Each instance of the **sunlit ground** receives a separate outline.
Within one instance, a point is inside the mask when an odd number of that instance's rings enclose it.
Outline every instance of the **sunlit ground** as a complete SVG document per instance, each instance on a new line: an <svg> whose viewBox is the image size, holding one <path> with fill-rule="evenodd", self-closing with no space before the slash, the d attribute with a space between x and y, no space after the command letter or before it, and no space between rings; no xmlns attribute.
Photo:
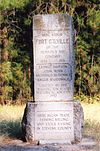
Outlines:
<svg viewBox="0 0 100 151"><path fill-rule="evenodd" d="M0 106L0 142L2 142L12 139L21 139L22 132L21 129L21 122L24 111L25 106L24 105L22 106Z"/></svg>
<svg viewBox="0 0 100 151"><path fill-rule="evenodd" d="M0 106L0 142L2 142L6 140L6 141L10 139L21 139L22 132L21 129L21 122L24 111L25 105L21 106ZM88 104L82 103L82 104L84 111L85 124L84 129L83 136L85 137L89 137L87 136L94 138L98 141L100 141L100 103L94 104Z"/></svg>
<svg viewBox="0 0 100 151"><path fill-rule="evenodd" d="M94 138L98 141L100 141L100 103L90 104L84 104L86 103L82 104L84 111L84 116L85 122L84 133L82 133L86 136L90 136Z"/></svg>

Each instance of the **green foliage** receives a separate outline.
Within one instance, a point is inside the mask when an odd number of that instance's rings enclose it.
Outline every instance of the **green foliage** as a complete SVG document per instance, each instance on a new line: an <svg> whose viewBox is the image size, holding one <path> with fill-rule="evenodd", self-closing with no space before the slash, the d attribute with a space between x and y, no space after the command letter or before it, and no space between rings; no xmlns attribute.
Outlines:
<svg viewBox="0 0 100 151"><path fill-rule="evenodd" d="M82 102L91 104L100 102L100 95L95 95L91 97L89 96L87 96L83 94L79 95L81 96L77 95L73 98L75 98L75 100L80 100Z"/></svg>
<svg viewBox="0 0 100 151"><path fill-rule="evenodd" d="M26 4L27 6L27 2L28 4L30 0L17 0L19 1L13 0L0 0L0 9L5 9L18 8L23 8Z"/></svg>
<svg viewBox="0 0 100 151"><path fill-rule="evenodd" d="M0 76L0 82L1 86L0 93L1 94L0 97L0 102L3 103L6 99L6 101L11 100L12 96L12 88L10 83L12 80L11 64L12 63L8 61L6 61L8 62L3 62L0 66L1 73Z"/></svg>
<svg viewBox="0 0 100 151"><path fill-rule="evenodd" d="M26 73L23 73L22 66L20 63L13 63L12 67L13 79L12 84L14 95L13 94L13 99L18 99L23 100L23 98L29 99L30 95L29 93L30 93L29 81L26 79Z"/></svg>
<svg viewBox="0 0 100 151"><path fill-rule="evenodd" d="M1 85L0 90L0 103L4 104L8 100L12 102L18 100L25 101L31 98L30 82L31 76L30 71L32 67L31 63L32 61L32 19L33 15L38 14L62 13L66 13L70 14L73 18L76 32L76 66L75 93L81 97L82 95L86 95L90 98L94 96L100 96L100 52L99 48L100 30L100 13L99 9L100 5L96 0L57 0L52 0L50 1L46 0L40 1L42 0L33 1L35 0L0 0L0 11L1 9L0 18L1 25L0 36L1 40L0 41L1 49L0 53L1 63L0 67L1 71L0 76L0 81Z"/></svg>
<svg viewBox="0 0 100 151"><path fill-rule="evenodd" d="M1 81L0 82L3 83L5 82L8 83L12 80L12 76L11 67L11 62L7 61L8 62L4 62L0 65L2 73L1 74L1 80L0 78Z"/></svg>

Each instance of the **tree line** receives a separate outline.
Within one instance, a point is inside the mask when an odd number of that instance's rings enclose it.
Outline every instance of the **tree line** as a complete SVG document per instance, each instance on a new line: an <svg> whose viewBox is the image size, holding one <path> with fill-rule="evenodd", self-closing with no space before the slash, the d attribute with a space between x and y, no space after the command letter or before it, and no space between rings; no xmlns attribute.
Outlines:
<svg viewBox="0 0 100 151"><path fill-rule="evenodd" d="M83 95L91 97L97 96L98 100L100 100L100 48L99 44L100 36L100 10L99 12L100 5L100 1L94 0L18 0L20 1L12 0L0 0L0 49L0 104L14 103L18 102L20 103L24 103L28 100L32 99L33 91L33 85L32 87L33 80L32 53L32 21L33 15L40 14L63 13L67 13L73 17L74 23L74 27L76 31L76 37L75 41L76 41L75 47L76 65L75 88L75 94L79 96Z"/></svg>

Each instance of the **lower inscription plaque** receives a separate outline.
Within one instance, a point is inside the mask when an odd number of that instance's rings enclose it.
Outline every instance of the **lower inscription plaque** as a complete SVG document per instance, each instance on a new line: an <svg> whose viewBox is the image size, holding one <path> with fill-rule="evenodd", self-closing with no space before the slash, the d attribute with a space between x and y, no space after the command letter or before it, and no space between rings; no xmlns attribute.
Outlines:
<svg viewBox="0 0 100 151"><path fill-rule="evenodd" d="M69 140L73 141L74 140L74 136L73 119L73 103L69 102L68 103L62 102L52 102L48 103L42 103L40 107L39 103L35 109L35 137L38 141L39 138L40 140L45 142L46 141L52 140L53 141L60 139L59 141Z"/></svg>

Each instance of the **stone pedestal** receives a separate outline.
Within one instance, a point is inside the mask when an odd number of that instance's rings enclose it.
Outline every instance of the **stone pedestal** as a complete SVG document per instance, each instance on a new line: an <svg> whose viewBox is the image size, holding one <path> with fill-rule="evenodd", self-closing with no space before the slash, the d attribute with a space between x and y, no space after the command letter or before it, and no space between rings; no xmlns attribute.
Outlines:
<svg viewBox="0 0 100 151"><path fill-rule="evenodd" d="M25 112L22 123L23 131L25 134L25 136L26 140L32 142L42 144L48 144L55 143L66 144L70 144L76 142L80 142L82 138L82 134L83 120L83 111L81 106L79 102L77 101L73 101L75 102L48 102L47 104L47 102L40 104L38 103L28 102L26 106Z"/></svg>
<svg viewBox="0 0 100 151"><path fill-rule="evenodd" d="M28 102L25 111L22 124L24 135L27 141L30 141L42 144L50 143L69 143L81 140L81 131L83 124L83 114L81 105L77 101L73 101L74 85L75 64L74 53L74 31L72 19L69 15L65 14L49 14L47 15L37 15L33 17L33 38L34 70L33 68L34 76L34 102Z"/></svg>

